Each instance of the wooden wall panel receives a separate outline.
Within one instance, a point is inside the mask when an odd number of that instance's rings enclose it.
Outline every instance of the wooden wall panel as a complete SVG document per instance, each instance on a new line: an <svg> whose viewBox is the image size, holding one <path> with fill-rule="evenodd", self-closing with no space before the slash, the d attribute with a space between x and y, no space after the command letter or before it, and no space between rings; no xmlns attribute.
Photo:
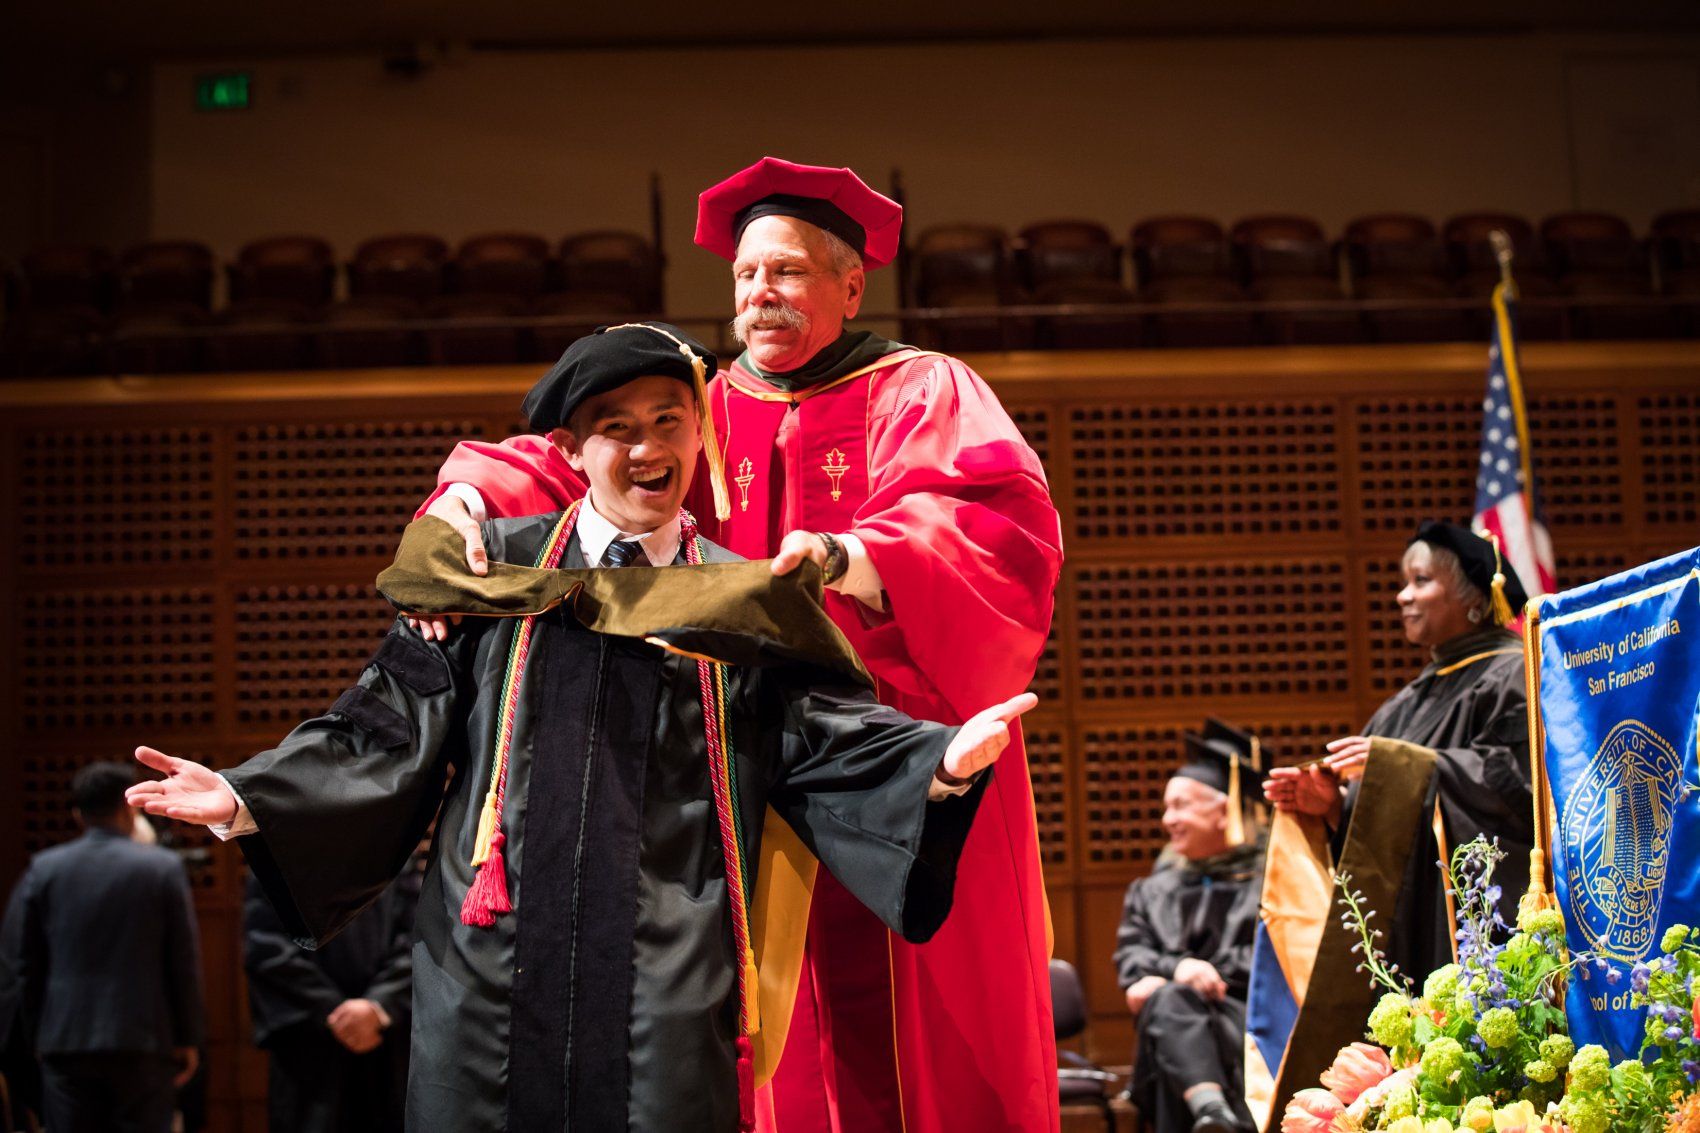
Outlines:
<svg viewBox="0 0 1700 1133"><path fill-rule="evenodd" d="M1475 490L1486 349L1445 346L1010 355L975 359L1045 463L1068 551L1052 630L1033 684L1043 702L1028 720L1030 771L1058 952L1078 964L1095 1018L1083 1045L1100 1060L1123 1062L1133 1033L1110 962L1122 892L1161 852L1161 794L1186 732L1212 713L1254 728L1273 763L1313 757L1327 739L1354 731L1424 660L1403 638L1393 605L1404 541L1424 517L1468 518ZM2 385L1 511L19 530L0 568L7 595L0 612L13 634L0 790L17 822L0 837L0 880L11 882L30 853L72 834L64 793L75 767L146 742L218 767L228 767L335 699L391 619L371 580L455 440L499 435L535 371L495 369L38 382ZM1531 344L1524 359L1535 448L1565 585L1575 585L1700 540L1700 349L1689 344ZM206 939L215 1130L258 1129L265 1060L250 1048L239 965L240 855L202 835L172 832L190 865Z"/></svg>
<svg viewBox="0 0 1700 1133"><path fill-rule="evenodd" d="M421 498L435 485L437 467L456 440L482 438L482 426L474 419L405 420L374 423L337 421L241 427L234 432L232 457L234 552L240 560L290 560L362 557L387 558Z"/></svg>

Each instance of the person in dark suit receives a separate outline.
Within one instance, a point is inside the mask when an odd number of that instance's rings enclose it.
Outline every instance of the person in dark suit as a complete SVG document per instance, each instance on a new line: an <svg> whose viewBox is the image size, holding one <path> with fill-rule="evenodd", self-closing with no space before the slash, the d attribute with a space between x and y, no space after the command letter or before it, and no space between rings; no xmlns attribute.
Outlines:
<svg viewBox="0 0 1700 1133"><path fill-rule="evenodd" d="M135 777L129 765L105 762L84 767L72 781L73 812L85 831L79 838L36 855L20 883L21 894L10 904L7 916L19 918L0 937L16 940L23 1018L41 1062L44 1122L55 1133L163 1133L171 1127L175 1089L195 1071L204 1024L198 936L187 878L179 859L168 850L132 841L132 815L124 796Z"/></svg>
<svg viewBox="0 0 1700 1133"><path fill-rule="evenodd" d="M411 868L338 935L317 950L307 951L293 940L257 881L249 876L244 903L244 959L256 1044L270 1053L268 1115L271 1129L296 1133L401 1133L403 1122L410 1017L411 931L420 873Z"/></svg>

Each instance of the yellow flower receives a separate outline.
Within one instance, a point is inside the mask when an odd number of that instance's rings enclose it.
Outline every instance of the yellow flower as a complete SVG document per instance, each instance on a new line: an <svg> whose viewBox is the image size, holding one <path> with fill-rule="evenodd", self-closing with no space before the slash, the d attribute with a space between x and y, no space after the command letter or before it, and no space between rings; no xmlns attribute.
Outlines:
<svg viewBox="0 0 1700 1133"><path fill-rule="evenodd" d="M1532 1133L1538 1124L1538 1115L1532 1103L1527 1100L1520 1100L1504 1106L1495 1111L1493 1117L1493 1125L1496 1133Z"/></svg>
<svg viewBox="0 0 1700 1133"><path fill-rule="evenodd" d="M1422 1119L1413 1115L1408 1115L1399 1118L1387 1126L1386 1133L1425 1133L1425 1127Z"/></svg>
<svg viewBox="0 0 1700 1133"><path fill-rule="evenodd" d="M1423 1133L1453 1133L1452 1123L1442 1118L1433 1118L1424 1123Z"/></svg>
<svg viewBox="0 0 1700 1133"><path fill-rule="evenodd" d="M1461 1123L1477 1133L1484 1133L1494 1125L1494 1109L1492 1101L1484 1096L1475 1096L1467 1102L1460 1116Z"/></svg>

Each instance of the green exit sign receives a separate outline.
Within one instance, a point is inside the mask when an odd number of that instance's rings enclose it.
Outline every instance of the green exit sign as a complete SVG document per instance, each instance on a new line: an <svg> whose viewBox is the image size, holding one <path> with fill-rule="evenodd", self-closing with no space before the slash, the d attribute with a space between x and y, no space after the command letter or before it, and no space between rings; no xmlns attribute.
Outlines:
<svg viewBox="0 0 1700 1133"><path fill-rule="evenodd" d="M230 72L199 75L195 81L195 104L197 109L203 111L225 111L250 109L253 73L245 71Z"/></svg>

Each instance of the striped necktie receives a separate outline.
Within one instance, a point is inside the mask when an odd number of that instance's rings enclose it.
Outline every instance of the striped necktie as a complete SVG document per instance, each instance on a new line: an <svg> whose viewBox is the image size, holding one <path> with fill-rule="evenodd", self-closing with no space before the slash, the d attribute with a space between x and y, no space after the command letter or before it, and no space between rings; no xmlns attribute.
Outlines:
<svg viewBox="0 0 1700 1133"><path fill-rule="evenodd" d="M635 565L650 566L649 561L638 541L615 540L609 544L603 557L602 566L610 568L625 567Z"/></svg>

